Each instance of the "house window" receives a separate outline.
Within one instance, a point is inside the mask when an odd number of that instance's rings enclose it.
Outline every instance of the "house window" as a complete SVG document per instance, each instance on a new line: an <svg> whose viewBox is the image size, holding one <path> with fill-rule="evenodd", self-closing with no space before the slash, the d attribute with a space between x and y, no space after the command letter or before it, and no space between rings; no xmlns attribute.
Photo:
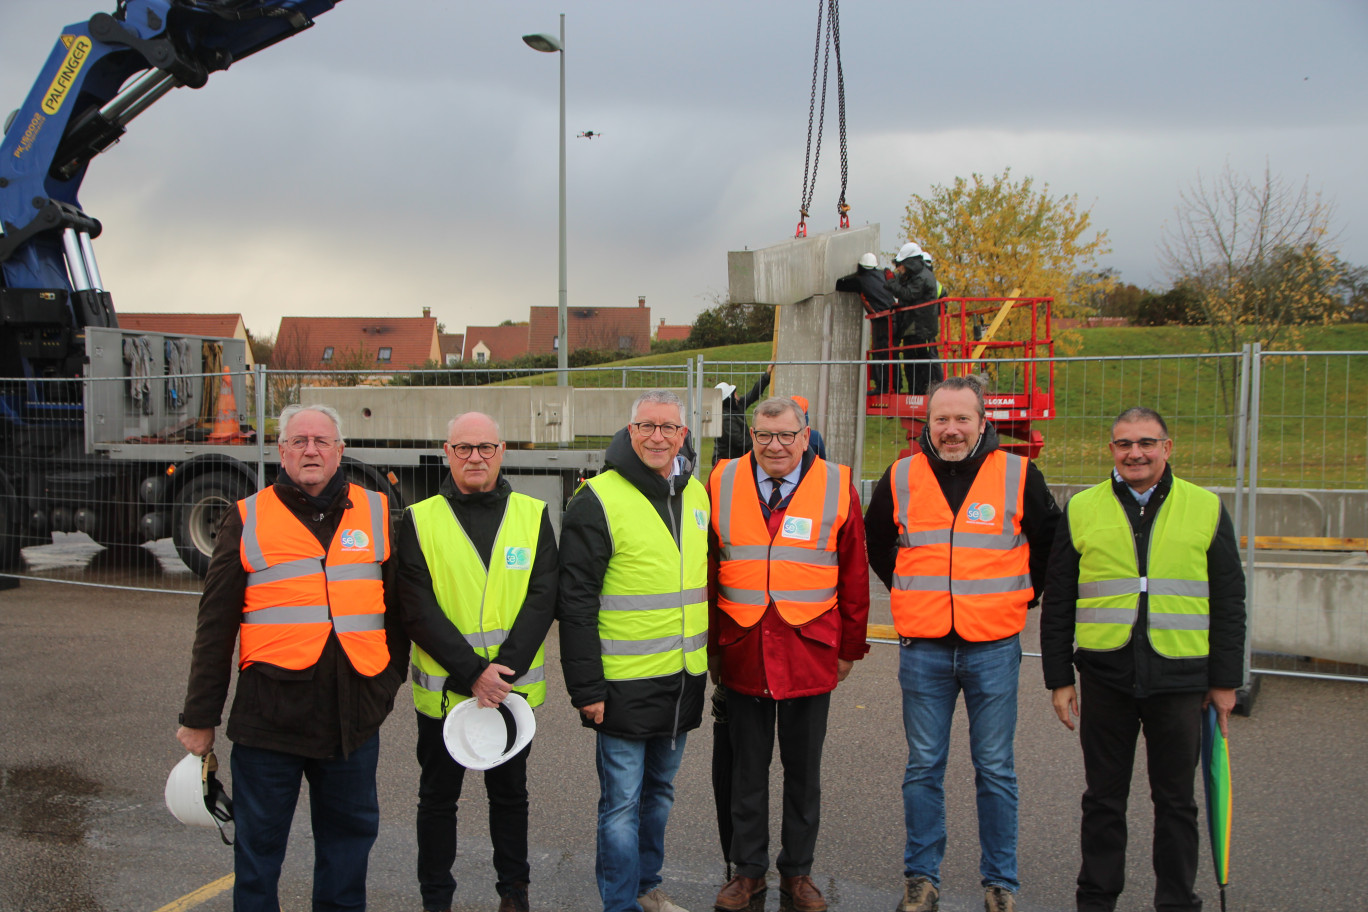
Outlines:
<svg viewBox="0 0 1368 912"><path fill-rule="evenodd" d="M322 361L329 362L333 359L334 353L334 346L327 346L324 350L322 357Z"/></svg>
<svg viewBox="0 0 1368 912"><path fill-rule="evenodd" d="M378 349L377 357L377 361L382 362L390 362L392 355L392 347L382 347Z"/></svg>
<svg viewBox="0 0 1368 912"><path fill-rule="evenodd" d="M486 352L476 352L476 363L486 363Z"/></svg>

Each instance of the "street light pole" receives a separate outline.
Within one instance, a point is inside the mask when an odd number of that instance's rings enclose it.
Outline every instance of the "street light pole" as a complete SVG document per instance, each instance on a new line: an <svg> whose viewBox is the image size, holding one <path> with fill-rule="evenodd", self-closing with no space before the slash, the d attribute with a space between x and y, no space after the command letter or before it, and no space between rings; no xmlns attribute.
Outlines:
<svg viewBox="0 0 1368 912"><path fill-rule="evenodd" d="M560 40L548 34L525 35L522 40L534 49L543 52L560 54L559 145L559 281L557 346L558 386L568 386L568 359L567 272L566 168L566 114L565 91L565 16L562 12L560 16Z"/></svg>

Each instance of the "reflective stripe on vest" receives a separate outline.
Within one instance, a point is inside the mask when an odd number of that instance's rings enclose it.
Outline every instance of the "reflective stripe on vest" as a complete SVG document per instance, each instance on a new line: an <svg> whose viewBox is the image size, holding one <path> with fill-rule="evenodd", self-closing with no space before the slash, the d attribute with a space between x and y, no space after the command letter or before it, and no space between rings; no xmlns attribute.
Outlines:
<svg viewBox="0 0 1368 912"><path fill-rule="evenodd" d="M709 481L713 527L720 544L718 572L718 606L744 628L757 624L772 600L782 620L796 627L806 624L835 607L838 576L837 538L851 511L849 468L816 458L789 499L781 527L772 539L759 499L753 453L735 460L726 460L715 466Z"/></svg>
<svg viewBox="0 0 1368 912"><path fill-rule="evenodd" d="M448 619L477 654L493 663L524 604L538 545L545 502L512 491L509 496L491 551L490 567L486 566L444 495L435 495L409 508L432 582L434 596ZM448 671L415 643L411 652L412 689L416 710L433 718L442 718L461 698L451 699L443 706ZM513 689L524 695L533 707L545 700L544 643L536 653L529 671L514 681ZM462 682L451 690L468 698L469 683Z"/></svg>
<svg viewBox="0 0 1368 912"><path fill-rule="evenodd" d="M1172 489L1160 508L1148 537L1147 576L1139 576L1139 563L1129 518L1110 480L1081 492L1070 501L1068 515L1072 542L1080 557L1074 636L1082 649L1105 651L1120 649L1129 642L1139 613L1140 594L1146 594L1146 632L1156 653L1173 659L1208 655L1209 597L1206 556L1220 520L1220 502L1215 494L1174 477Z"/></svg>
<svg viewBox="0 0 1368 912"><path fill-rule="evenodd" d="M298 671L316 664L330 632L335 632L352 666L362 675L375 676L388 664L389 657L384 628L384 608L381 566L390 549L387 499L383 494L348 484L348 504L326 553L315 536L282 502L271 487L237 503L244 526L238 554L248 577L240 632L240 668L259 661Z"/></svg>
<svg viewBox="0 0 1368 912"><path fill-rule="evenodd" d="M891 601L895 627L901 636L931 638L947 635L952 629L971 642L998 640L1020 632L1025 625L1027 607L1034 594L1030 575L1028 543L1021 529L1027 463L1024 458L997 449L984 457L958 515L952 514L926 455L920 454L897 461L890 470L894 514L899 532L899 547L895 563Z"/></svg>
<svg viewBox="0 0 1368 912"><path fill-rule="evenodd" d="M613 550L601 589L598 625L604 674L607 680L628 680L672 675L683 670L696 675L706 673L707 613L707 546L709 503L703 485L689 476L682 493L680 544L648 498L616 471L609 470L585 482L600 501L608 524Z"/></svg>

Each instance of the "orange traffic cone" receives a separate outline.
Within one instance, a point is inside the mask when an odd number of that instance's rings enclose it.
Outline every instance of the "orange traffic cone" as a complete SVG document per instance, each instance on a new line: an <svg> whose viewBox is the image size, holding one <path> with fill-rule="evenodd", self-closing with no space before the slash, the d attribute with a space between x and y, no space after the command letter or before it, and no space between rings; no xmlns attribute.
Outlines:
<svg viewBox="0 0 1368 912"><path fill-rule="evenodd" d="M231 376L227 367L224 367L217 399L217 408L212 431L207 440L217 442L225 442L238 439L240 434L235 397L232 386Z"/></svg>

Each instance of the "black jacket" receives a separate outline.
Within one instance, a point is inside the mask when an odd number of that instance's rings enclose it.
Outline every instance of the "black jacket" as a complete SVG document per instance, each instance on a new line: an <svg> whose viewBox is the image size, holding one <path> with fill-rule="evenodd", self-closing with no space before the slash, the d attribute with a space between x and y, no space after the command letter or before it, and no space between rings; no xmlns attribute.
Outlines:
<svg viewBox="0 0 1368 912"><path fill-rule="evenodd" d="M897 299L897 307L904 308L937 300L935 276L920 257L913 257L904 263L904 272L895 274L888 282L888 288ZM917 307L913 310L901 312L898 319L898 336L920 342L934 341L939 335L938 306L930 307Z"/></svg>
<svg viewBox="0 0 1368 912"><path fill-rule="evenodd" d="M448 671L447 690L466 697L489 662L477 653L445 615L434 594L432 579L411 512L406 512L399 531L396 552L399 613L408 636ZM498 663L513 669L513 674L502 676L509 684L528 671L554 620L558 576L556 543L548 511L543 507L537 547L525 600L497 656ZM443 481L440 491L487 568L512 487L501 473L492 492L461 493L449 474Z"/></svg>
<svg viewBox="0 0 1368 912"><path fill-rule="evenodd" d="M316 759L348 755L375 734L392 708L397 690L406 677L409 644L394 608L394 551L383 566L386 605L385 628L391 664L373 678L356 673L335 634L329 635L318 661L311 667L296 671L257 661L240 672L226 733L233 742ZM200 604L187 693L180 722L190 728L213 728L221 723L245 599L247 575L238 556L243 526L236 506L226 512L215 545ZM275 493L327 549L350 499L340 470L321 498L311 498L282 473L274 485Z"/></svg>
<svg viewBox="0 0 1368 912"><path fill-rule="evenodd" d="M722 433L717 439L714 454L714 464L723 459L738 458L751 450L751 441L746 422L746 412L749 407L760 399L770 382L770 375L765 371L757 380L745 397L737 397L735 393L730 396L724 397L722 405Z"/></svg>
<svg viewBox="0 0 1368 912"><path fill-rule="evenodd" d="M1232 522L1223 506L1216 532L1207 552L1210 621L1208 657L1173 659L1156 654L1147 635L1131 636L1128 645L1113 651L1073 650L1080 553L1074 548L1067 517L1060 523L1051 558L1041 620L1042 665L1046 685L1050 690L1075 683L1070 657L1081 673L1105 685L1141 698L1155 693L1205 691L1212 687L1235 688L1243 683L1245 624L1245 577ZM1128 516L1134 536L1139 574L1146 575L1150 533L1156 516L1172 488L1173 474L1168 466L1144 509L1129 492L1129 486L1112 474L1113 489ZM1141 593L1135 630L1147 630L1147 595Z"/></svg>
<svg viewBox="0 0 1368 912"><path fill-rule="evenodd" d="M1030 571L1036 600L1044 591L1050 552L1061 513L1039 468L1028 460L1021 520L1022 528L1028 542ZM891 465L879 480L871 496L865 519L866 540L871 568L887 589L891 589L898 547L898 531L891 488ZM995 430L990 423L985 428L973 453L965 460L957 462L943 460L937 456L930 442L928 429L923 431L919 443L939 483L940 492L953 513L958 514L985 457L1000 446ZM953 628L941 641L955 643L965 642Z"/></svg>
<svg viewBox="0 0 1368 912"><path fill-rule="evenodd" d="M705 676L684 671L662 677L612 682L604 679L598 629L599 601L603 580L614 550L607 520L597 495L586 484L571 499L562 518L558 612L562 669L573 707L579 708L605 700L604 720L599 726L583 719L584 725L614 736L638 739L673 735L696 728L701 723ZM671 530L677 544L683 516L682 491L691 476L679 473L667 480L642 463L631 446L626 427L612 439L606 454L606 467L615 469L647 498L661 523Z"/></svg>
<svg viewBox="0 0 1368 912"><path fill-rule="evenodd" d="M869 268L859 267L856 273L839 279L836 284L836 291L860 294L863 298L868 312L877 313L893 310L897 303L888 281L881 270L876 267Z"/></svg>

